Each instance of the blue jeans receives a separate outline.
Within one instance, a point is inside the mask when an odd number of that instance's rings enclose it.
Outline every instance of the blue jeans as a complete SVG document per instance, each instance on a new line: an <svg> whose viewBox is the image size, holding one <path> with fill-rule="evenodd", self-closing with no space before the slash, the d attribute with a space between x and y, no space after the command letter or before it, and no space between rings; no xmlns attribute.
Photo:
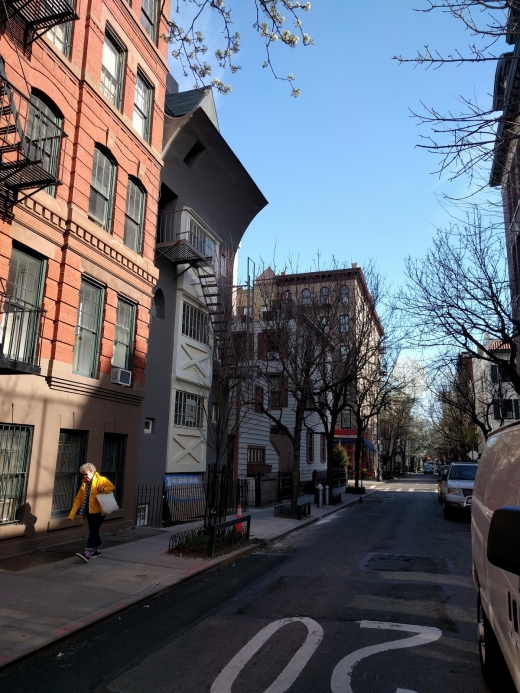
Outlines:
<svg viewBox="0 0 520 693"><path fill-rule="evenodd" d="M86 548L88 550L93 550L101 547L100 528L105 518L105 516L100 513L87 513L86 517L89 528L89 535Z"/></svg>

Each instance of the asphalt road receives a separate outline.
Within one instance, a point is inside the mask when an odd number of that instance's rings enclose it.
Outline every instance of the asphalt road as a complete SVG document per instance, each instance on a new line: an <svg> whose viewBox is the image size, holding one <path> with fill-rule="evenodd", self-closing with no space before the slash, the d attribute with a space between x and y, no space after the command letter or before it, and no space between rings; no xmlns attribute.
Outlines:
<svg viewBox="0 0 520 693"><path fill-rule="evenodd" d="M1 693L207 693L429 693L489 692L481 677L476 640L475 614L476 592L471 579L470 528L468 517L445 522L435 493L436 477L411 476L394 482L354 506L342 510L272 546L200 576L168 592L74 636L0 672Z"/></svg>

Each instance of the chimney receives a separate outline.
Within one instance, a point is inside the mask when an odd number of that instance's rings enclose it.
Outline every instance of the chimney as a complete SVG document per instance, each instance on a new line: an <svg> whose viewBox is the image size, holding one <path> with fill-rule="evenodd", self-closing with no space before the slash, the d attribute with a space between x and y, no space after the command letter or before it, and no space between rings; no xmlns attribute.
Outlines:
<svg viewBox="0 0 520 693"><path fill-rule="evenodd" d="M353 261L352 266L352 268L358 268L358 263L354 263Z"/></svg>

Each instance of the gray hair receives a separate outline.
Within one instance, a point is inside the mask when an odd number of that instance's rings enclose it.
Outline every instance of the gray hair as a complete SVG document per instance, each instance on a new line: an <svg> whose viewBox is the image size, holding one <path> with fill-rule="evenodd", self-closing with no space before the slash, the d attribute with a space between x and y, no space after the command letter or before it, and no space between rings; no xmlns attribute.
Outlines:
<svg viewBox="0 0 520 693"><path fill-rule="evenodd" d="M91 463L84 463L79 469L79 473L84 474L90 472L96 473L96 467Z"/></svg>

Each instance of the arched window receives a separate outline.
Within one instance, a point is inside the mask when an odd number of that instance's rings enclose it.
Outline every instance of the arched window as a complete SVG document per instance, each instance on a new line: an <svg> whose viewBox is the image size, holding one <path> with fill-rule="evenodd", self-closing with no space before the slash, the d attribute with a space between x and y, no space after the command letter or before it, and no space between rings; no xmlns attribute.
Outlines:
<svg viewBox="0 0 520 693"><path fill-rule="evenodd" d="M56 105L41 92L33 90L31 95L27 118L26 130L25 134L28 148L28 157L33 160L41 161L41 167L53 178L58 178L58 170L62 135L63 115ZM52 184L45 189L48 193L53 195L56 187Z"/></svg>
<svg viewBox="0 0 520 693"><path fill-rule="evenodd" d="M152 316L162 320L164 320L165 316L165 302L163 290L159 288L156 291L153 298L152 307Z"/></svg>
<svg viewBox="0 0 520 693"><path fill-rule="evenodd" d="M327 287L322 287L320 291L320 303L325 304L329 302L329 288Z"/></svg>
<svg viewBox="0 0 520 693"><path fill-rule="evenodd" d="M340 302L347 302L349 297L349 287L345 285L344 285L340 287L340 293L339 291L340 298Z"/></svg>
<svg viewBox="0 0 520 693"><path fill-rule="evenodd" d="M310 290L307 288L302 290L301 294L302 304L305 305L310 305L311 301L311 294Z"/></svg>
<svg viewBox="0 0 520 693"><path fill-rule="evenodd" d="M96 145L94 152L89 203L89 215L109 233L111 229L115 179L117 166L115 162L108 151L100 145Z"/></svg>
<svg viewBox="0 0 520 693"><path fill-rule="evenodd" d="M124 238L125 244L137 253L142 254L142 245L146 194L139 182L129 177L128 182L125 217Z"/></svg>

